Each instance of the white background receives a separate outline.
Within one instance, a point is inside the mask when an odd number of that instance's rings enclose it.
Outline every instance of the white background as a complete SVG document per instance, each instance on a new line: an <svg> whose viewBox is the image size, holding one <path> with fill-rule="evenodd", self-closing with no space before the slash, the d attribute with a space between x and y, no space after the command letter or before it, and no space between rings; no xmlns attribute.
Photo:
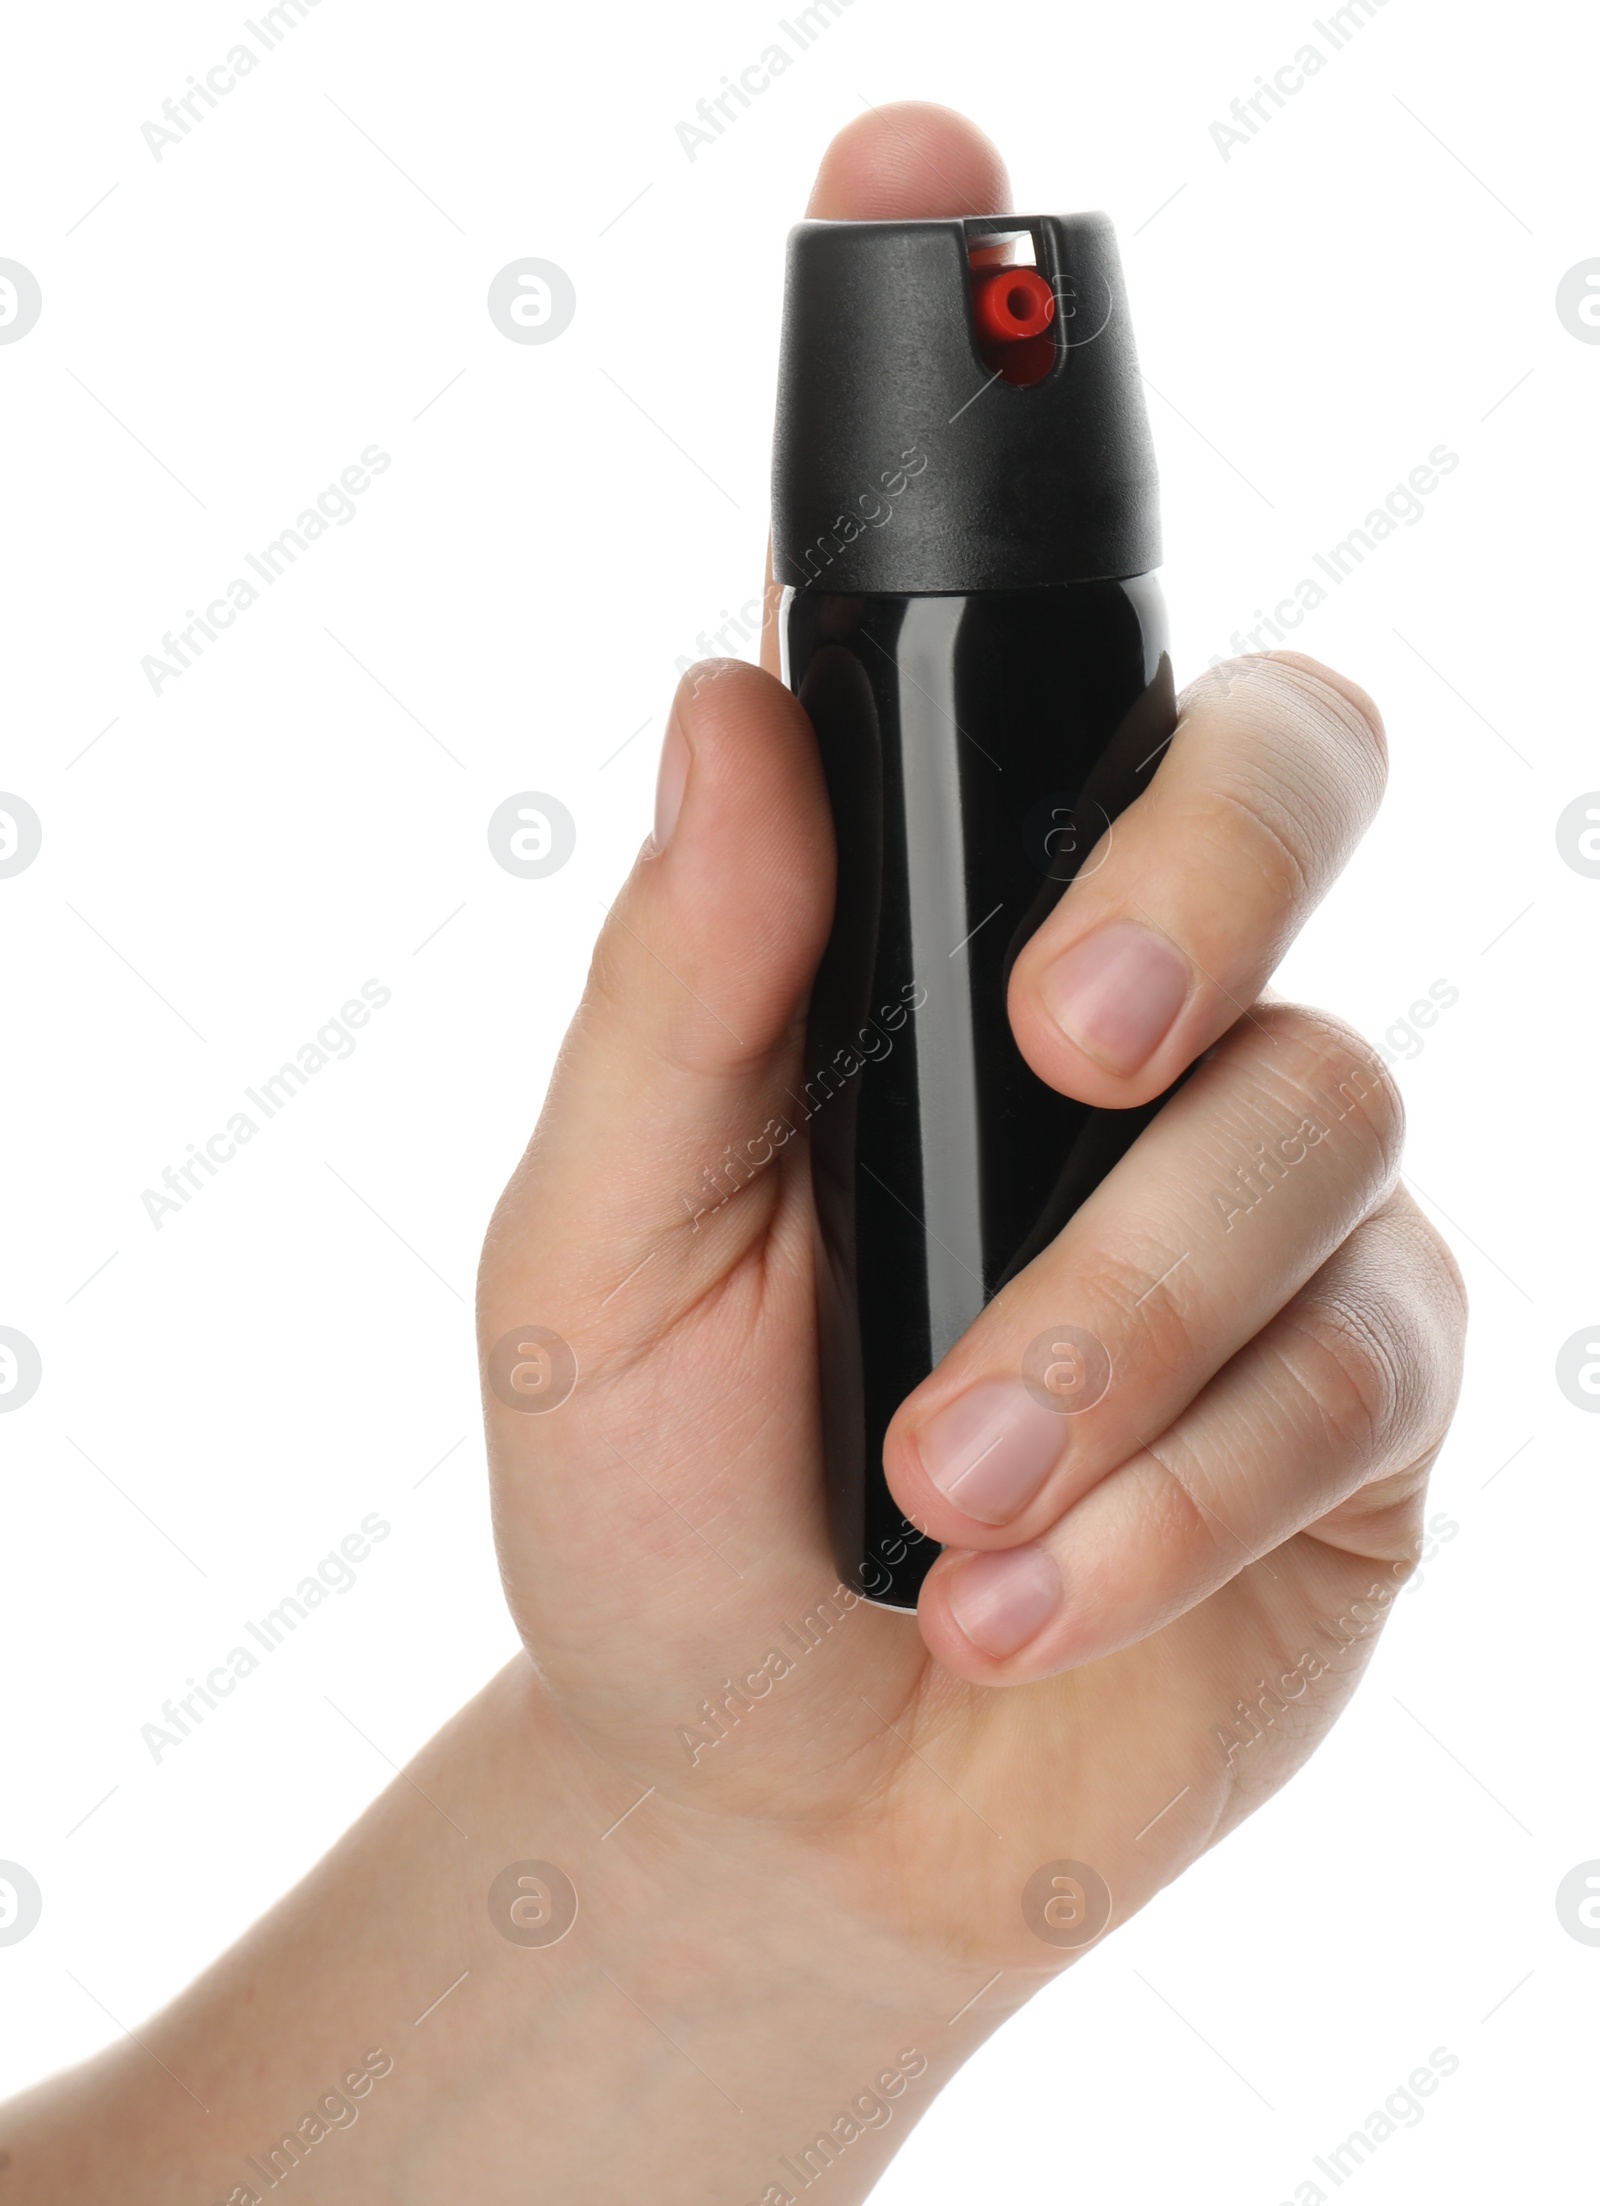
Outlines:
<svg viewBox="0 0 1600 2206"><path fill-rule="evenodd" d="M43 855L0 891L7 1080L0 1318L39 1344L43 1386L3 1420L4 1738L0 1847L45 1889L41 1927L0 1956L0 2082L10 2089L97 2046L153 2009L286 1887L513 1647L490 1554L468 1302L482 1224L535 1114L596 924L644 835L673 663L754 590L760 566L783 241L828 135L871 102L922 96L965 107L1004 147L1020 208L1104 206L1119 225L1159 456L1179 679L1201 669L1442 442L1461 465L1297 634L1380 698L1394 753L1386 812L1279 980L1381 1035L1438 979L1460 995L1402 1065L1417 1188L1447 1226L1475 1301L1467 1394L1435 1490L1457 1533L1402 1601L1358 1703L1291 1789L991 2043L926 2118L879 2197L1169 2199L1274 2206L1436 2046L1461 2068L1352 2181L1363 2201L1581 2196L1600 1956L1557 1923L1557 1881L1600 1849L1592 1674L1599 1429L1556 1388L1557 1349L1600 1317L1592 1147L1597 883L1562 863L1556 816L1600 780L1593 694L1596 347L1557 320L1557 280L1600 249L1589 15L1392 0L1227 161L1209 127L1316 34L1296 7L855 4L693 163L674 127L772 42L777 8L427 9L327 0L159 164L139 128L244 35L227 7L28 9L7 30L0 247L41 281L40 325L0 355L7 675L0 779L43 817ZM394 1527L357 1579L160 1767L139 1732L373 1509ZM153 697L139 660L374 442L393 466L200 663ZM370 977L393 990L348 1061L333 1064L158 1233L139 1199ZM489 860L487 815L525 789L556 793L577 819L577 856L553 879L521 883ZM489 278L528 253L571 272L579 310L559 342L511 345L484 311Z"/></svg>

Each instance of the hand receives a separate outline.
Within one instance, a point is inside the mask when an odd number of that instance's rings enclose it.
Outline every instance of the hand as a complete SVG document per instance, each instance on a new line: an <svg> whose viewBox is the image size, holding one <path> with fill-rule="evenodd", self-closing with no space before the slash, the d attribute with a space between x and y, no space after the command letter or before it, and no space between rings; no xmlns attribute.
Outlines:
<svg viewBox="0 0 1600 2206"><path fill-rule="evenodd" d="M483 1350L549 1327L576 1353L576 1385L543 1415L486 1395L497 1538L525 1651L432 1741L320 1865L162 2015L0 2112L0 2161L19 2206L83 2196L252 2200L293 2172L297 2200L554 2200L791 2200L825 2170L834 2206L861 2199L942 2080L1088 1936L1062 1863L1083 1863L1113 1927L1284 1780L1333 1720L1418 1549L1423 1487L1458 1384L1463 1298L1450 1257L1395 1182L1400 1110L1387 1076L1338 1023L1260 992L1372 812L1384 773L1377 713L1359 689L1305 660L1274 654L1195 685L1155 780L1017 962L1009 1007L1018 1041L1040 1076L1093 1105L1139 1105L1203 1062L1056 1243L998 1297L894 1420L885 1461L900 1506L946 1546L913 1623L837 1585L824 1533L806 1157L792 1124L807 992L832 910L832 833L809 725L770 674L715 664L681 688L662 754L656 832L617 901L536 1135L492 1222L480 1275ZM1009 188L987 142L940 109L875 112L829 149L811 211L888 216L1004 209ZM1104 1345L1111 1383L1079 1416L1058 1417L1018 1386L1023 1350L1067 1324ZM532 1940L504 1897L533 1863L554 1864L580 1905Z"/></svg>
<svg viewBox="0 0 1600 2206"><path fill-rule="evenodd" d="M1021 1895L1035 1869L1064 1857L1092 1865L1121 1920L1284 1780L1336 1716L1419 1549L1424 1485L1454 1404L1463 1336L1463 1291L1448 1252L1396 1181L1402 1110L1388 1074L1337 1020L1261 995L1276 963L1347 857L1380 798L1386 752L1377 710L1355 685L1301 657L1274 653L1195 684L1160 772L1021 957L1010 990L1013 1031L1039 1076L1093 1105L1137 1106L1205 1060L1053 1246L1002 1292L896 1417L885 1458L905 1515L945 1544L913 1625L838 1588L826 1541L814 1343L811 1200L796 1107L807 991L832 914L832 836L811 731L796 701L768 674L719 662L684 681L662 749L656 830L616 903L535 1137L492 1222L479 1283L482 1349L539 1324L571 1345L578 1380L559 1408L528 1416L486 1396L498 1539L509 1600L550 1706L613 1809L645 1796L616 1839L658 1879L762 1878L894 1941L902 1963L1009 1972L993 2003L1014 2001L1069 1956L1030 1930ZM1008 188L989 147L955 117L915 107L862 119L832 146L811 209L831 216L1001 211ZM1113 1375L1101 1401L1074 1417L1041 1408L1018 1377L1027 1344L1065 1324L1103 1343Z"/></svg>

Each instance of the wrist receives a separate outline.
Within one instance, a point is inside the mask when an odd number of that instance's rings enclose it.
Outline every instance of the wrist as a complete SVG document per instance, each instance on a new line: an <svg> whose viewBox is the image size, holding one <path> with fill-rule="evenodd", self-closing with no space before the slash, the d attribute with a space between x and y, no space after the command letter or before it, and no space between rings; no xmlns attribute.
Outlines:
<svg viewBox="0 0 1600 2206"><path fill-rule="evenodd" d="M944 2082L1041 1978L1010 1967L1003 1976L859 1901L870 1886L824 1828L795 1817L726 1815L638 1791L575 1738L522 1656L440 1732L322 1863L169 2010L86 2066L8 2109L3 2131L21 2201L110 2191L135 2206L177 2197L259 2206L289 2171L302 2206L414 2206L452 2195L486 2206L524 2197L534 2168L543 2198L599 2206L649 2193L657 2206L702 2206L707 2197L775 2206L827 2171L832 2206L863 2197Z"/></svg>
<svg viewBox="0 0 1600 2206"><path fill-rule="evenodd" d="M514 1664L474 1707L478 1751L510 1771L519 1803L502 1827L503 1863L476 1847L480 2061L452 2089L452 2120L413 2156L416 2199L434 2197L447 2171L457 2180L473 2137L512 2140L534 2089L545 2115L531 2126L547 2196L595 2201L649 2186L658 2206L793 2196L826 2165L835 2201L863 2196L947 2079L1049 1971L990 1982L993 1971L889 1925L855 1903L849 1864L801 1822L694 1811L609 1768L569 1734L528 1664ZM516 1941L505 1886L494 1911L483 1894L516 1860L545 1862L570 1882L578 1908L569 1928L549 1943ZM522 1913L535 1938L561 1924L563 1894L532 1891Z"/></svg>

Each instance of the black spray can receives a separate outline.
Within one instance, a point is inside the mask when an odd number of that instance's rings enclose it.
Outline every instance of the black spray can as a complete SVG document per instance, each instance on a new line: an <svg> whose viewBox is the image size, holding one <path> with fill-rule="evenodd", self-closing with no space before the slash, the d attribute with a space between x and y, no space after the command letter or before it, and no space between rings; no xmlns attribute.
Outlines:
<svg viewBox="0 0 1600 2206"><path fill-rule="evenodd" d="M883 1480L882 1445L891 1416L1005 1282L1044 1248L1160 1106L1110 1113L1062 1097L1031 1072L1008 1028L1006 986L1018 953L1081 868L1102 861L1111 823L1155 773L1176 714L1157 568L1161 550L1153 454L1114 237L1106 217L1092 215L800 224L790 241L774 464L774 548L785 675L815 725L835 819L839 864L836 916L810 1005L804 1095L818 1218L819 1336L831 1514L840 1575L879 1602L910 1609L938 1548L902 1519Z"/></svg>

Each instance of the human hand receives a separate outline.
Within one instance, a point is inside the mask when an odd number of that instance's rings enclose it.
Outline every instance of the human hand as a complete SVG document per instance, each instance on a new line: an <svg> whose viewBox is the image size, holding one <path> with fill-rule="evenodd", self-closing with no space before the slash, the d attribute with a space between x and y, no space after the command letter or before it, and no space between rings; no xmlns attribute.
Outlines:
<svg viewBox="0 0 1600 2206"><path fill-rule="evenodd" d="M1384 780L1382 724L1361 690L1306 659L1275 653L1194 685L1160 771L1018 960L1009 1003L1016 1039L1040 1077L1092 1105L1138 1106L1206 1059L1048 1251L1005 1289L899 1413L885 1449L890 1486L908 1518L947 1547L924 1588L918 1627L837 1587L825 1530L814 1338L811 1200L795 1105L807 991L832 915L832 833L811 733L798 704L770 675L720 662L680 688L662 753L656 831L616 903L535 1137L492 1222L479 1283L483 1351L542 1325L570 1343L579 1376L569 1399L538 1416L486 1394L498 1542L510 1602L553 1712L616 1799L646 1799L619 1836L655 1877L747 1876L817 1893L912 1960L1012 1971L1011 1998L1070 1955L1030 1931L1020 1899L1034 1869L1065 1858L1093 1866L1120 1921L1287 1777L1334 1719L1418 1550L1423 1489L1457 1392L1464 1301L1450 1255L1396 1181L1402 1114L1392 1082L1357 1038L1327 1015L1262 998L1273 969L1371 818ZM829 149L811 211L836 216L1001 211L1008 188L987 142L943 111L907 108L863 118ZM1097 1405L1070 1419L1040 1408L1018 1377L1027 1344L1068 1323L1104 1344L1113 1379Z"/></svg>
<svg viewBox="0 0 1600 2206"><path fill-rule="evenodd" d="M1261 994L1286 945L1344 861L1380 796L1384 738L1364 693L1309 661L1275 654L1195 684L1159 772L1018 959L1009 1002L1017 1042L1041 1077L1092 1105L1139 1106L1197 1069L1050 1248L1000 1293L893 1422L885 1467L905 1514L944 1545L913 1623L836 1584L825 1530L807 1165L796 1122L806 995L832 912L833 838L810 726L771 673L718 663L681 688L662 755L656 833L617 900L535 1137L490 1226L479 1287L497 1539L522 1655L431 1741L318 1867L164 2013L3 2110L7 2197L256 2200L289 2171L303 2200L520 2199L578 2200L752 2198L780 2206L826 2171L835 2206L863 2197L908 2126L988 2031L1106 1925L1115 1926L1287 1778L1335 1717L1417 1552L1423 1488L1458 1384L1463 1297L1450 1257L1395 1181L1401 1113L1388 1077L1338 1022ZM873 114L834 142L811 211L864 218L1003 209L1009 194L995 154L958 117L912 106ZM1058 1418L1018 1385L1024 1349L1070 1324L1100 1340L1112 1377L1093 1407ZM576 1386L545 1415L518 1414L503 1354L540 1325L576 1353ZM576 1910L528 1925L512 1901L554 1868Z"/></svg>

